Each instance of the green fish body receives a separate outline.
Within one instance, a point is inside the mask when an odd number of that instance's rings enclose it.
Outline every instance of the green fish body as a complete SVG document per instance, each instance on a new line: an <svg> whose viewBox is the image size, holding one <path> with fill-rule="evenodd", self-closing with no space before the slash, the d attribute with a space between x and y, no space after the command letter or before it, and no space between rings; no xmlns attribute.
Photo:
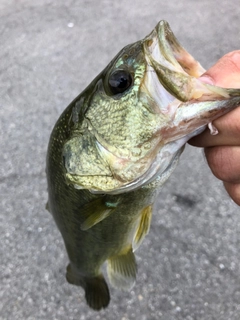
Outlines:
<svg viewBox="0 0 240 320"><path fill-rule="evenodd" d="M62 235L70 261L66 276L69 283L82 286L85 291L86 300L89 306L97 311L108 306L110 299L109 290L101 270L103 263L107 261L107 271L110 283L117 288L128 289L134 285L137 269L134 253L149 231L152 212L152 206L160 188L172 173L186 142L193 136L202 132L211 121L240 105L240 89L225 89L201 83L198 79L204 70L198 62L180 46L166 22L162 20L147 37L133 44L126 46L76 99L70 104L57 121L50 138L47 156L48 207Z"/></svg>

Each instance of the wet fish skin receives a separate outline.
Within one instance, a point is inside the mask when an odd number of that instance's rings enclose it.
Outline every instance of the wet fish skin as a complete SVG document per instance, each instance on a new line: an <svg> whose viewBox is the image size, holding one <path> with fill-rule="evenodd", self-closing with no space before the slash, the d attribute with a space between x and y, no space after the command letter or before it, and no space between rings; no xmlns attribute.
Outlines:
<svg viewBox="0 0 240 320"><path fill-rule="evenodd" d="M131 288L135 282L137 267L133 251L137 249L148 232L151 220L152 206L160 188L172 173L187 140L204 130L207 124L219 116L236 107L240 101L240 91L231 89L227 90L203 84L196 79L205 71L178 43L166 22L162 21L146 38L124 48L78 97L71 103L58 119L50 138L47 157L48 207L62 235L70 261L66 275L68 282L84 287L87 304L96 311L108 306L110 299L108 286L101 272L103 262L108 261L107 269L110 282L118 288L127 289ZM116 85L119 69L125 78L126 90L113 93L110 84Z"/></svg>

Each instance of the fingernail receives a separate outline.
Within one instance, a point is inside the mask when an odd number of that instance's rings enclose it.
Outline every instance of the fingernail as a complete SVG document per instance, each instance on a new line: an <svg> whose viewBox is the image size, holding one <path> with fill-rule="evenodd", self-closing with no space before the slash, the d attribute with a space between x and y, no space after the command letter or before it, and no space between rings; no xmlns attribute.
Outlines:
<svg viewBox="0 0 240 320"><path fill-rule="evenodd" d="M203 82L208 84L213 85L214 83L213 79L209 76L208 75L204 75L200 77L199 80Z"/></svg>

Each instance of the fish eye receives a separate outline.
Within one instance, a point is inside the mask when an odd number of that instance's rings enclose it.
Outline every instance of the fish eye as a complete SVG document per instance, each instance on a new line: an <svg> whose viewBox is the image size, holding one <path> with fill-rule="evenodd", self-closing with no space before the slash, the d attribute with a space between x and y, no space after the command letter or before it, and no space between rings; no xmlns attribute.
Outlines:
<svg viewBox="0 0 240 320"><path fill-rule="evenodd" d="M117 94L122 93L128 89L131 85L133 81L132 76L128 71L124 70L116 70L109 76L108 81L108 86L112 95L116 95Z"/></svg>

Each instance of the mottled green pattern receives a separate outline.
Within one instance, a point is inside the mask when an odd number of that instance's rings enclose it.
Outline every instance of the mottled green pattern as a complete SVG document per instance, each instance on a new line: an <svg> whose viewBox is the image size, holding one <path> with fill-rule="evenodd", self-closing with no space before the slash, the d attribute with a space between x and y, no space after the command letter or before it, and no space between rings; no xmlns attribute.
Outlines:
<svg viewBox="0 0 240 320"><path fill-rule="evenodd" d="M240 100L240 90L226 90L203 84L197 79L204 69L179 45L166 22L160 22L149 36L142 40L126 47L117 55L100 75L70 104L57 121L50 138L47 157L47 174L49 199L47 208L50 210L63 237L70 262L67 268L67 279L70 283L82 286L85 290L85 297L90 307L97 310L107 306L110 299L108 287L101 273L101 266L107 260L109 279L112 284L123 289L130 289L135 281L137 268L133 252L140 244L149 231L152 207L159 188L172 173L187 140L204 129L207 123L236 107ZM132 79L131 85L120 93L112 94L108 79L117 69L126 72Z"/></svg>

